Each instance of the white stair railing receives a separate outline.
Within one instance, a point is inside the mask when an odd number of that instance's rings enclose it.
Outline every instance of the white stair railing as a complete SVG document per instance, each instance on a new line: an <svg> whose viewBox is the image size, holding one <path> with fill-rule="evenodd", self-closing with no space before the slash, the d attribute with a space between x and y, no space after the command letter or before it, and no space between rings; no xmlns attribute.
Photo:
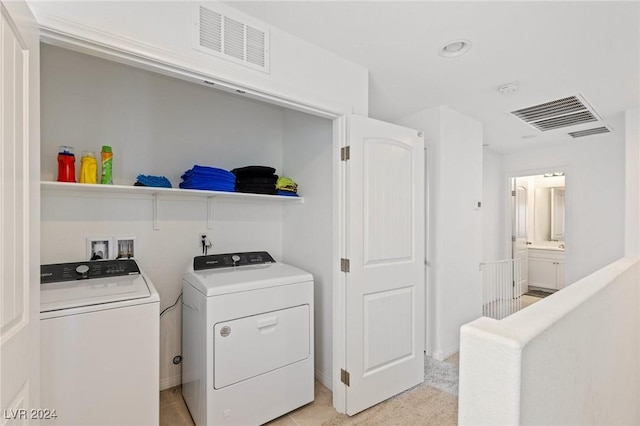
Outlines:
<svg viewBox="0 0 640 426"><path fill-rule="evenodd" d="M480 269L483 274L482 280L483 290L483 316L500 320L520 310L521 308L521 286L522 278L521 271L521 259L506 259L493 262L484 262L480 264Z"/></svg>

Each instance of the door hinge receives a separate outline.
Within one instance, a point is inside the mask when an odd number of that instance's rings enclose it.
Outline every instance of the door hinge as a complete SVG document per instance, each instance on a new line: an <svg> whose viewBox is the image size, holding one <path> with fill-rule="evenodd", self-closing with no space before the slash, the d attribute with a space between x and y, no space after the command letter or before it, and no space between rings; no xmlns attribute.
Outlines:
<svg viewBox="0 0 640 426"><path fill-rule="evenodd" d="M350 386L350 373L343 369L340 370L341 376L341 382L345 384L346 386Z"/></svg>
<svg viewBox="0 0 640 426"><path fill-rule="evenodd" d="M350 146L346 146L341 148L341 161L346 161L350 159Z"/></svg>
<svg viewBox="0 0 640 426"><path fill-rule="evenodd" d="M516 191L514 190L512 190L511 193L512 196L516 196Z"/></svg>
<svg viewBox="0 0 640 426"><path fill-rule="evenodd" d="M516 237L514 236L512 236L511 239L512 242L515 242L516 241Z"/></svg>
<svg viewBox="0 0 640 426"><path fill-rule="evenodd" d="M349 259L341 258L341 271L344 272L350 272L350 263Z"/></svg>

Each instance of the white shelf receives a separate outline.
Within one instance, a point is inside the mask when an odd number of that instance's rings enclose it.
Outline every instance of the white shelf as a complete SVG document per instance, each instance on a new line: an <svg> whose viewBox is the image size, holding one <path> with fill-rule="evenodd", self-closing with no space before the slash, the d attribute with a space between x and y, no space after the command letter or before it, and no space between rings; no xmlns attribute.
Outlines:
<svg viewBox="0 0 640 426"><path fill-rule="evenodd" d="M115 197L122 196L128 197L151 198L190 199L198 198L203 199L238 200L242 200L260 202L275 202L297 204L304 203L303 197L295 197L272 195L245 193L216 191L198 190L174 188L167 188L136 186L112 185L88 184L59 182L55 181L41 181L41 190L45 192L81 193L100 196Z"/></svg>
<svg viewBox="0 0 640 426"><path fill-rule="evenodd" d="M281 204L299 204L304 202L303 197L293 197L273 195L231 192L214 191L136 186L110 185L71 183L52 181L41 181L41 194L56 196L98 197L134 199L148 199L152 201L153 209L153 230L160 230L160 199L179 200L195 200L200 199L206 201L207 209L207 229L213 229L213 208L214 201L238 201L256 203L274 202Z"/></svg>

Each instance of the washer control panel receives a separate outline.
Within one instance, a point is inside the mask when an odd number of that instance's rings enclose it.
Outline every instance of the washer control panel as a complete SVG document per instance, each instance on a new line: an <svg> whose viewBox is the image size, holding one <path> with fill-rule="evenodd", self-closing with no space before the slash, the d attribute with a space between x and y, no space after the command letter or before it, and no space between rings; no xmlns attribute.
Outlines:
<svg viewBox="0 0 640 426"><path fill-rule="evenodd" d="M130 259L122 260L106 260L66 263L41 265L41 284L57 282L71 281L83 279L89 279L128 275L140 274L140 270L135 260Z"/></svg>
<svg viewBox="0 0 640 426"><path fill-rule="evenodd" d="M226 268L259 264L264 264L275 263L275 261L268 252L264 251L258 252L250 252L238 253L218 254L195 257L193 265L194 271L221 268Z"/></svg>

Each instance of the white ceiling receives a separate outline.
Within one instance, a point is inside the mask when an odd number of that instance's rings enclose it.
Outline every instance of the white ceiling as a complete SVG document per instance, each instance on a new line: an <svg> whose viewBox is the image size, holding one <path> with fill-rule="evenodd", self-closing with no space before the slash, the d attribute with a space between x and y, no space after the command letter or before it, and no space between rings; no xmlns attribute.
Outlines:
<svg viewBox="0 0 640 426"><path fill-rule="evenodd" d="M608 124L614 123L614 132L623 132L619 114L640 104L640 1L631 1L503 1L499 2L479 1L354 1L230 1L230 5L267 23L335 53L370 70L369 112L371 117L387 121L439 105L444 105L477 119L484 124L484 143L501 153L560 143L580 143L566 135L567 130L541 133L512 116L510 111L581 93ZM437 54L443 44L454 39L469 39L472 43L471 51L457 58L443 58ZM509 82L519 82L519 91L506 95L500 94L497 89Z"/></svg>

